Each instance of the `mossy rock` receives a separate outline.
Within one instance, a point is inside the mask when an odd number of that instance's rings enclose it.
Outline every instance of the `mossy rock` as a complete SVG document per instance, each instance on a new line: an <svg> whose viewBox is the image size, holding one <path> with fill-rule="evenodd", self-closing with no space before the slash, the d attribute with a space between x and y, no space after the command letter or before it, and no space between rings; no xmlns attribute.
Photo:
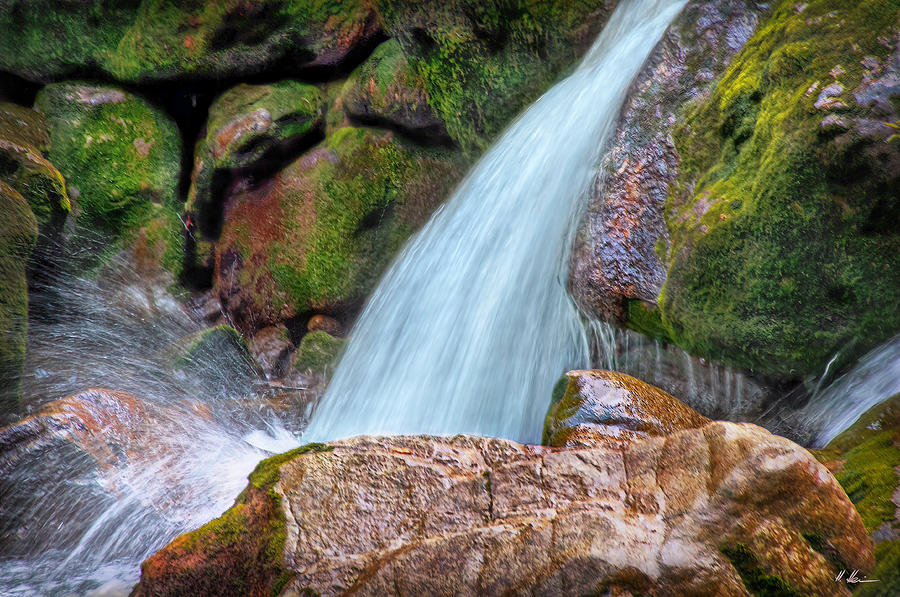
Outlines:
<svg viewBox="0 0 900 597"><path fill-rule="evenodd" d="M63 175L44 157L49 149L49 133L48 126L43 116L33 110L9 103L0 103L0 178L19 192L29 204L39 224L41 231L47 234L54 234L59 232L71 208Z"/></svg>
<svg viewBox="0 0 900 597"><path fill-rule="evenodd" d="M50 129L51 145L49 155L51 161L61 165L70 196L79 204L76 219L78 227L99 231L115 238L134 232L154 214L154 206L175 206L180 167L180 138L174 123L161 111L137 96L116 87L78 82L66 82L49 85L41 90L37 96L36 107L47 119Z"/></svg>
<svg viewBox="0 0 900 597"><path fill-rule="evenodd" d="M445 142L449 140L443 122L429 105L424 88L424 82L410 63L397 40L390 40L380 45L367 60L352 72L341 92L341 105L349 116L360 122L379 124L393 127L427 141L436 142Z"/></svg>
<svg viewBox="0 0 900 597"><path fill-rule="evenodd" d="M679 175L666 202L666 218L671 237L667 260L668 276L659 299L659 321L644 312L636 327L649 327L694 354L782 380L820 373L836 353L835 371L900 330L900 147L900 143L885 143L892 130L883 123L897 121L898 97L888 80L900 66L895 30L900 14L900 3L871 0L849 3L838 0L814 0L806 4L782 0L714 86L709 96L687 106L674 140L681 161Z"/></svg>
<svg viewBox="0 0 900 597"><path fill-rule="evenodd" d="M292 364L293 368L301 372L312 372L325 377L329 377L333 371L337 361L345 346L347 341L343 339L334 337L324 331L315 331L304 335L295 353Z"/></svg>
<svg viewBox="0 0 900 597"><path fill-rule="evenodd" d="M246 341L239 331L228 325L222 324L214 327L201 330L182 339L173 347L169 350L174 368L201 371L204 364L209 361L221 361L223 355L232 354L238 359L244 361L248 367L256 372L258 368Z"/></svg>
<svg viewBox="0 0 900 597"><path fill-rule="evenodd" d="M513 117L545 91L560 74L577 60L593 40L616 2L600 0L565 0L557 2L531 2L527 0L429 0L421 2L408 2L404 0L376 0L375 4L388 32L399 42L427 95L429 103L445 125L452 140L471 154L485 150Z"/></svg>
<svg viewBox="0 0 900 597"><path fill-rule="evenodd" d="M37 238L37 221L25 199L9 185L0 180L0 269L0 356L0 419L19 410L22 395L21 382L25 358L28 316L28 302L26 272L26 264Z"/></svg>
<svg viewBox="0 0 900 597"><path fill-rule="evenodd" d="M198 529L180 536L142 564L142 579L131 595L138 597L160 594L153 590L163 586L170 593L223 597L268 597L279 594L292 577L284 565L283 556L286 537L286 522L279 495L274 488L280 477L280 465L304 454L330 451L330 447L316 442L261 461L249 477L249 484L237 499L235 505L218 518Z"/></svg>
<svg viewBox="0 0 900 597"><path fill-rule="evenodd" d="M875 548L876 568L868 577L880 582L861 585L853 595L877 596L897 595L900 591L900 505L897 500L900 495L900 395L896 395L867 411L850 427L831 441L824 449L812 453L829 467L858 510L866 527L876 544Z"/></svg>
<svg viewBox="0 0 900 597"><path fill-rule="evenodd" d="M205 215L204 221L216 218L219 206L212 203L222 191L213 187L227 185L233 176L241 176L241 170L266 168L266 163L271 162L269 169L276 169L284 155L320 130L323 124L325 108L324 97L320 89L312 85L288 80L266 85L242 84L230 89L217 98L210 107L205 136L197 143L187 210ZM216 231L212 225L204 225L202 230L212 236ZM224 175L224 181L215 177Z"/></svg>
<svg viewBox="0 0 900 597"><path fill-rule="evenodd" d="M364 128L346 127L338 130L260 187L231 197L226 205L223 230L216 248L215 288L226 309L242 330L259 329L309 311L332 314L356 307L368 295L389 262L410 235L424 224L462 174L462 161L457 153L442 149L417 147L389 132Z"/></svg>
<svg viewBox="0 0 900 597"><path fill-rule="evenodd" d="M120 81L143 82L160 80L234 77L274 69L339 68L351 53L380 35L380 24L368 1L263 0L251 2L171 2L164 0L95 0L74 3L57 1L50 3L34 0L11 0L0 13L0 68L32 80L48 82L70 77L101 74Z"/></svg>

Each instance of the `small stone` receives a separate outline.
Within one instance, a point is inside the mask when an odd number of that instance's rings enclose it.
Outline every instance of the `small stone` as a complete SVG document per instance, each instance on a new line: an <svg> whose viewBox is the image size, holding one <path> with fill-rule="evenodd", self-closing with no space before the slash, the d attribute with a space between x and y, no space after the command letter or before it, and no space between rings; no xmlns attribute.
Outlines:
<svg viewBox="0 0 900 597"><path fill-rule="evenodd" d="M323 331L333 336L340 336L342 333L342 325L335 319L326 315L319 314L313 316L309 321L307 325L308 332Z"/></svg>
<svg viewBox="0 0 900 597"><path fill-rule="evenodd" d="M845 73L844 69L839 65L836 65L829 73L832 77L836 79L836 78Z"/></svg>

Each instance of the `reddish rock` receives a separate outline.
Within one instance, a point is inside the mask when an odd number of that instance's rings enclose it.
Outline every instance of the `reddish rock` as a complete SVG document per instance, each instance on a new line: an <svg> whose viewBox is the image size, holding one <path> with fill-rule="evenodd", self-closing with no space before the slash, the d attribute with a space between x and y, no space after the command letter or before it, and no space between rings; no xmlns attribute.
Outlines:
<svg viewBox="0 0 900 597"><path fill-rule="evenodd" d="M337 337L342 335L342 326L336 319L322 314L318 314L311 317L307 325L307 331L311 333L317 331L323 331L329 334L329 335Z"/></svg>

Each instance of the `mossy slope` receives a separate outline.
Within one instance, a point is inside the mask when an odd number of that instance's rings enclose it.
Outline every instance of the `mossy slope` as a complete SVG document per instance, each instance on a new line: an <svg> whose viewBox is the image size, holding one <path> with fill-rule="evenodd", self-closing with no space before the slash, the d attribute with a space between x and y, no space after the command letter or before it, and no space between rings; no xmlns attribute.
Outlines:
<svg viewBox="0 0 900 597"><path fill-rule="evenodd" d="M679 178L668 199L666 213L672 244L668 254L668 277L660 297L661 319L655 330L691 352L764 374L784 378L819 373L833 355L840 352L838 367L900 330L900 155L900 143L884 143L892 130L881 122L896 119L897 103L867 100L866 85L888 68L896 44L900 1L867 0L849 3L838 0L816 0L803 4L782 0L717 83L709 96L686 108L684 124L676 130L675 143L681 159ZM844 91L839 103L822 102L823 89L837 82Z"/></svg>

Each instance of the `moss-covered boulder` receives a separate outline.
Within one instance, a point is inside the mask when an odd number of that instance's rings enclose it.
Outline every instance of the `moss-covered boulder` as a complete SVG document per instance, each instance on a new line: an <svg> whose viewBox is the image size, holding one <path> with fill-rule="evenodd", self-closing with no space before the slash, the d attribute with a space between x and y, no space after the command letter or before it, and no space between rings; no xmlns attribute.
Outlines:
<svg viewBox="0 0 900 597"><path fill-rule="evenodd" d="M855 595L891 597L900 593L900 394L868 410L857 422L829 443L825 449L813 452L834 474L856 507L875 544L876 567L869 576L879 582L862 585Z"/></svg>
<svg viewBox="0 0 900 597"><path fill-rule="evenodd" d="M397 40L389 40L378 47L366 61L353 71L344 86L340 96L342 107L350 117L359 122L390 126L427 141L444 142L448 140L444 124L428 103L423 82L417 70L413 68Z"/></svg>
<svg viewBox="0 0 900 597"><path fill-rule="evenodd" d="M684 122L675 132L675 146L681 159L679 175L666 202L666 220L672 239L666 258L667 277L659 299L661 329L673 341L691 352L779 378L819 373L837 352L837 368L900 330L900 142L886 143L900 112L900 40L896 32L900 6L896 2L815 0L808 3L781 2L706 97L688 108Z"/></svg>
<svg viewBox="0 0 900 597"><path fill-rule="evenodd" d="M230 326L223 324L193 333L183 338L167 350L174 368L183 370L195 375L204 376L214 379L222 375L229 376L253 378L262 373L246 341L239 331Z"/></svg>
<svg viewBox="0 0 900 597"><path fill-rule="evenodd" d="M225 2L146 0L71 2L44 2L37 0L11 0L0 13L0 68L32 80L46 82L72 77L103 73L118 80L131 82L191 78L217 78L252 74L269 69L338 69L350 55L369 44L380 34L380 23L369 2L362 0L335 2L269 0Z"/></svg>
<svg viewBox="0 0 900 597"><path fill-rule="evenodd" d="M49 124L51 141L49 159L59 165L65 178L70 197L77 202L76 220L79 227L94 229L116 238L134 231L154 214L154 206L174 206L180 168L180 138L174 123L161 111L139 97L116 87L78 82L66 82L49 85L40 91L36 100L36 107L46 118Z"/></svg>
<svg viewBox="0 0 900 597"><path fill-rule="evenodd" d="M376 0L377 9L384 21L386 30L398 41L425 91L430 105L445 124L450 137L465 150L476 153L486 148L514 116L546 90L555 78L587 49L616 3L612 0L567 0L556 2L531 2L523 0L429 0L421 2L409 2L405 0Z"/></svg>
<svg viewBox="0 0 900 597"><path fill-rule="evenodd" d="M251 175L249 170L275 169L284 157L321 129L325 110L323 94L317 87L294 81L287 80L267 85L241 84L227 91L217 98L210 107L205 136L197 143L187 210L211 215L200 222L201 231L210 236L215 236L221 223L214 215L218 215L221 206L213 204L234 181Z"/></svg>
<svg viewBox="0 0 900 597"><path fill-rule="evenodd" d="M46 234L52 234L59 231L70 211L70 204L63 175L44 156L49 152L50 140L48 126L43 116L33 110L9 103L0 103L0 178L16 190L25 198L38 221L41 231Z"/></svg>
<svg viewBox="0 0 900 597"><path fill-rule="evenodd" d="M26 273L27 260L35 244L37 236L37 221L25 199L12 187L0 180L0 259L0 400L0 421L19 410L21 397L21 376L23 371L26 345L28 314L28 303Z"/></svg>
<svg viewBox="0 0 900 597"><path fill-rule="evenodd" d="M593 446L621 446L640 438L666 435L680 429L691 429L703 426L710 421L668 393L635 378L618 372L598 370L570 371L557 383L545 423L542 443L554 447Z"/></svg>
<svg viewBox="0 0 900 597"><path fill-rule="evenodd" d="M369 292L388 263L411 233L424 223L462 173L458 156L446 150L420 148L382 130L347 127L337 131L264 184L227 199L222 233L216 247L215 288L227 312L242 330L258 329L308 311L334 313L356 307Z"/></svg>
<svg viewBox="0 0 900 597"><path fill-rule="evenodd" d="M327 378L333 373L337 361L347 341L341 338L337 338L324 331L312 331L302 338L293 358L292 367L300 373L312 373Z"/></svg>

